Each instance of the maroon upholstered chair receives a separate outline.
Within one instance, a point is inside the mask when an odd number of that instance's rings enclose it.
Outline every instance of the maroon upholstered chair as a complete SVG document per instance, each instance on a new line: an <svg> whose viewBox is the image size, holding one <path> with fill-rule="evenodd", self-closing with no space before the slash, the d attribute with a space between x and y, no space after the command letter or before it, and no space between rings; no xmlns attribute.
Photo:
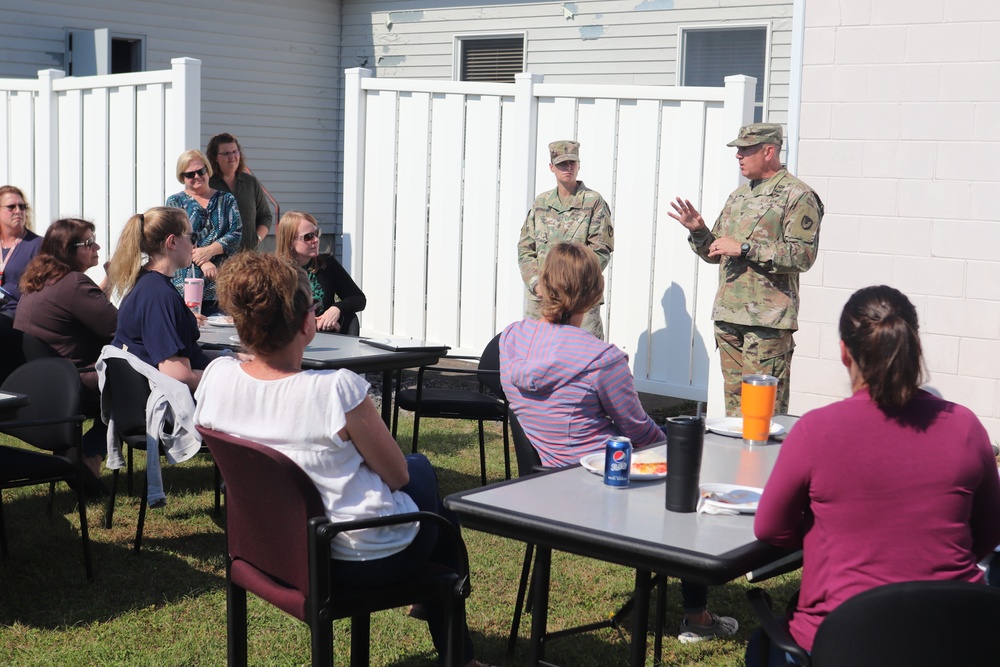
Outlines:
<svg viewBox="0 0 1000 667"><path fill-rule="evenodd" d="M465 598L469 595L468 557L460 534L447 520L433 513L419 512L366 520L332 523L327 519L320 494L306 473L293 461L275 449L209 429L198 427L224 478L226 501L228 665L247 665L247 611L246 594L248 590L310 626L312 665L333 665L333 619L351 617L351 666L358 667L369 664L370 613L420 602L445 600L449 610L449 632L446 664L458 667L463 663L462 638L465 616ZM330 543L338 532L415 521L432 522L453 537L462 565L460 573L429 564L405 581L378 587L332 589Z"/></svg>

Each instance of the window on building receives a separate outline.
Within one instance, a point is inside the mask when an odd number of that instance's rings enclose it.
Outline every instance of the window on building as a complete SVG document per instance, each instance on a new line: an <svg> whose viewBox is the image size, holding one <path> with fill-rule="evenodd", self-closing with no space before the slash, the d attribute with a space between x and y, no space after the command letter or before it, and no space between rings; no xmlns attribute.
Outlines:
<svg viewBox="0 0 1000 667"><path fill-rule="evenodd" d="M458 61L456 69L459 73L458 81L485 81L507 83L514 83L514 74L524 72L524 35L515 36L457 37L457 46Z"/></svg>
<svg viewBox="0 0 1000 667"><path fill-rule="evenodd" d="M93 30L83 30L71 29L67 31L65 64L67 76L87 76L145 71L144 47L145 43L143 36L114 34L105 28Z"/></svg>
<svg viewBox="0 0 1000 667"><path fill-rule="evenodd" d="M763 121L766 74L767 27L748 27L742 26L733 28L687 29L682 31L681 84L688 86L705 86L722 87L726 76L741 74L756 77L754 122Z"/></svg>

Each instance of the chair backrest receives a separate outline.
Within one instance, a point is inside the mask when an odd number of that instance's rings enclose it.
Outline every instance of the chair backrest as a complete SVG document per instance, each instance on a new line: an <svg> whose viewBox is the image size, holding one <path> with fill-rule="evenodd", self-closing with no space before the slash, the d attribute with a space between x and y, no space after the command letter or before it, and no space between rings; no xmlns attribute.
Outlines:
<svg viewBox="0 0 1000 667"><path fill-rule="evenodd" d="M0 326L0 348L3 352L0 356L0 384L16 369L26 362L23 351L23 340L24 334L12 326ZM0 315L0 321L11 321L8 317Z"/></svg>
<svg viewBox="0 0 1000 667"><path fill-rule="evenodd" d="M146 436L146 404L151 392L148 381L144 376L132 368L127 360L116 358L107 358L103 399L110 402L110 411L113 416L117 433L123 439L133 436Z"/></svg>
<svg viewBox="0 0 1000 667"><path fill-rule="evenodd" d="M1000 627L1000 590L981 584L953 581L922 581L890 584L871 589L848 600L832 612L820 625L813 645L812 662L815 667L850 665L854 667L894 665L922 666L994 664L999 659L994 632Z"/></svg>
<svg viewBox="0 0 1000 667"><path fill-rule="evenodd" d="M58 352L46 343L35 336L25 333L22 339L22 349L26 361L32 361L37 359L50 358L54 358L62 356Z"/></svg>
<svg viewBox="0 0 1000 667"><path fill-rule="evenodd" d="M519 477L525 477L539 471L542 467L538 452L531 443L517 419L515 413L512 409L508 411L509 426L514 445Z"/></svg>
<svg viewBox="0 0 1000 667"><path fill-rule="evenodd" d="M4 381L1 388L7 391L24 394L30 396L30 404L19 410L17 421L25 421L68 418L78 414L80 397L80 380L78 371L70 361L60 358L45 358L26 363L15 369ZM37 448L58 452L79 445L81 431L81 422L74 422L18 428L5 428L0 421L0 430Z"/></svg>
<svg viewBox="0 0 1000 667"><path fill-rule="evenodd" d="M481 354L478 369L480 370L495 371L490 373L479 373L477 376L480 383L488 388L499 398L506 400L498 372L500 370L499 349L499 340L501 334L497 334L486 346Z"/></svg>
<svg viewBox="0 0 1000 667"><path fill-rule="evenodd" d="M295 462L275 449L251 441L197 426L226 483L227 543L230 558L243 560L271 576L297 589L305 596L309 590L308 553L309 518L325 517L325 509L319 493L311 479Z"/></svg>

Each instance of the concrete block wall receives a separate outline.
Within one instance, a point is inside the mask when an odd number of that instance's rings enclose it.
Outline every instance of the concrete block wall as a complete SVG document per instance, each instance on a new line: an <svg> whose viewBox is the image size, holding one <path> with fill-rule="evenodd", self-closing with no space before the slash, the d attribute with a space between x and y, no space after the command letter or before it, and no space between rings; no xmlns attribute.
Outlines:
<svg viewBox="0 0 1000 667"><path fill-rule="evenodd" d="M1000 441L1000 204L1000 172L995 163L1000 144L1000 2L993 0L806 0L798 175L818 190L826 205L819 262L802 279L802 309L793 374L791 411L800 413L847 396L850 388L839 360L837 321L844 302L858 287L885 282L905 292L918 308L930 385L946 397L974 409L995 441Z"/></svg>

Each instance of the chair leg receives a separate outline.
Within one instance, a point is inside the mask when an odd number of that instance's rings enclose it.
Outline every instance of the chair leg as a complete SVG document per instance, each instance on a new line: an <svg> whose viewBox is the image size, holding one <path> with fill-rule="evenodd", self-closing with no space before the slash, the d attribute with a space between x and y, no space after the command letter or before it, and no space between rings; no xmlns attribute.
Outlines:
<svg viewBox="0 0 1000 667"><path fill-rule="evenodd" d="M504 455L505 469L505 478L510 481L511 478L510 446L509 437L509 418L505 415L503 422Z"/></svg>
<svg viewBox="0 0 1000 667"><path fill-rule="evenodd" d="M412 447L411 453L417 453L418 449L418 438L420 417L419 412L414 412Z"/></svg>
<svg viewBox="0 0 1000 667"><path fill-rule="evenodd" d="M227 661L228 667L246 667L248 661L247 640L247 594L246 590L232 583L230 577L227 575ZM229 565L227 556L227 570Z"/></svg>
<svg viewBox="0 0 1000 667"><path fill-rule="evenodd" d="M526 546L520 579L519 582L511 628L508 643L508 654L513 655L519 630L522 613L525 607L525 600L534 550L534 546L529 543Z"/></svg>
<svg viewBox="0 0 1000 667"><path fill-rule="evenodd" d="M133 453L134 449L129 445L127 456L127 492L129 496L133 496Z"/></svg>
<svg viewBox="0 0 1000 667"><path fill-rule="evenodd" d="M5 524L3 507L2 492L0 492L0 556L6 561L9 557L8 547L5 529Z"/></svg>
<svg viewBox="0 0 1000 667"><path fill-rule="evenodd" d="M220 515L221 501L221 474L217 464L213 462L214 478L214 484L215 502L214 515L217 519Z"/></svg>
<svg viewBox="0 0 1000 667"><path fill-rule="evenodd" d="M447 653L445 657L445 666L450 667L462 667L471 656L464 656L465 603L465 597L453 591L450 598Z"/></svg>
<svg viewBox="0 0 1000 667"><path fill-rule="evenodd" d="M395 391L393 403L393 413L391 433L394 439L396 437L397 433L399 413L399 408L397 396L401 385L401 378L402 370L397 369L395 377Z"/></svg>
<svg viewBox="0 0 1000 667"><path fill-rule="evenodd" d="M351 667L368 667L369 663L370 629L370 617L368 613L358 613L351 616ZM316 666L314 657L314 667Z"/></svg>
<svg viewBox="0 0 1000 667"><path fill-rule="evenodd" d="M84 495L82 479L77 476L76 485L76 490L79 513L81 536L83 547L84 562L86 575L88 581L93 581L93 570L90 546L88 525L86 513L86 500Z"/></svg>
<svg viewBox="0 0 1000 667"><path fill-rule="evenodd" d="M656 575L658 580L653 583L657 586L656 591L654 621L654 640L653 661L654 667L659 667L662 663L662 653L663 631L665 620L665 612L668 577L665 575Z"/></svg>
<svg viewBox="0 0 1000 667"><path fill-rule="evenodd" d="M112 526L113 516L115 506L119 473L119 469L112 470L112 481L111 490L105 510L104 528L109 530Z"/></svg>
<svg viewBox="0 0 1000 667"><path fill-rule="evenodd" d="M483 420L479 420L479 445L480 453L481 479L482 485L485 486L487 482L486 473L485 440L484 425Z"/></svg>
<svg viewBox="0 0 1000 667"><path fill-rule="evenodd" d="M148 502L147 498L148 490L148 480L144 477L143 486L141 494L140 509L137 525L134 549L134 553L138 555L140 551L145 518Z"/></svg>
<svg viewBox="0 0 1000 667"><path fill-rule="evenodd" d="M55 482L49 482L49 491L47 505L47 514L51 519L53 512L54 506L55 486Z"/></svg>

